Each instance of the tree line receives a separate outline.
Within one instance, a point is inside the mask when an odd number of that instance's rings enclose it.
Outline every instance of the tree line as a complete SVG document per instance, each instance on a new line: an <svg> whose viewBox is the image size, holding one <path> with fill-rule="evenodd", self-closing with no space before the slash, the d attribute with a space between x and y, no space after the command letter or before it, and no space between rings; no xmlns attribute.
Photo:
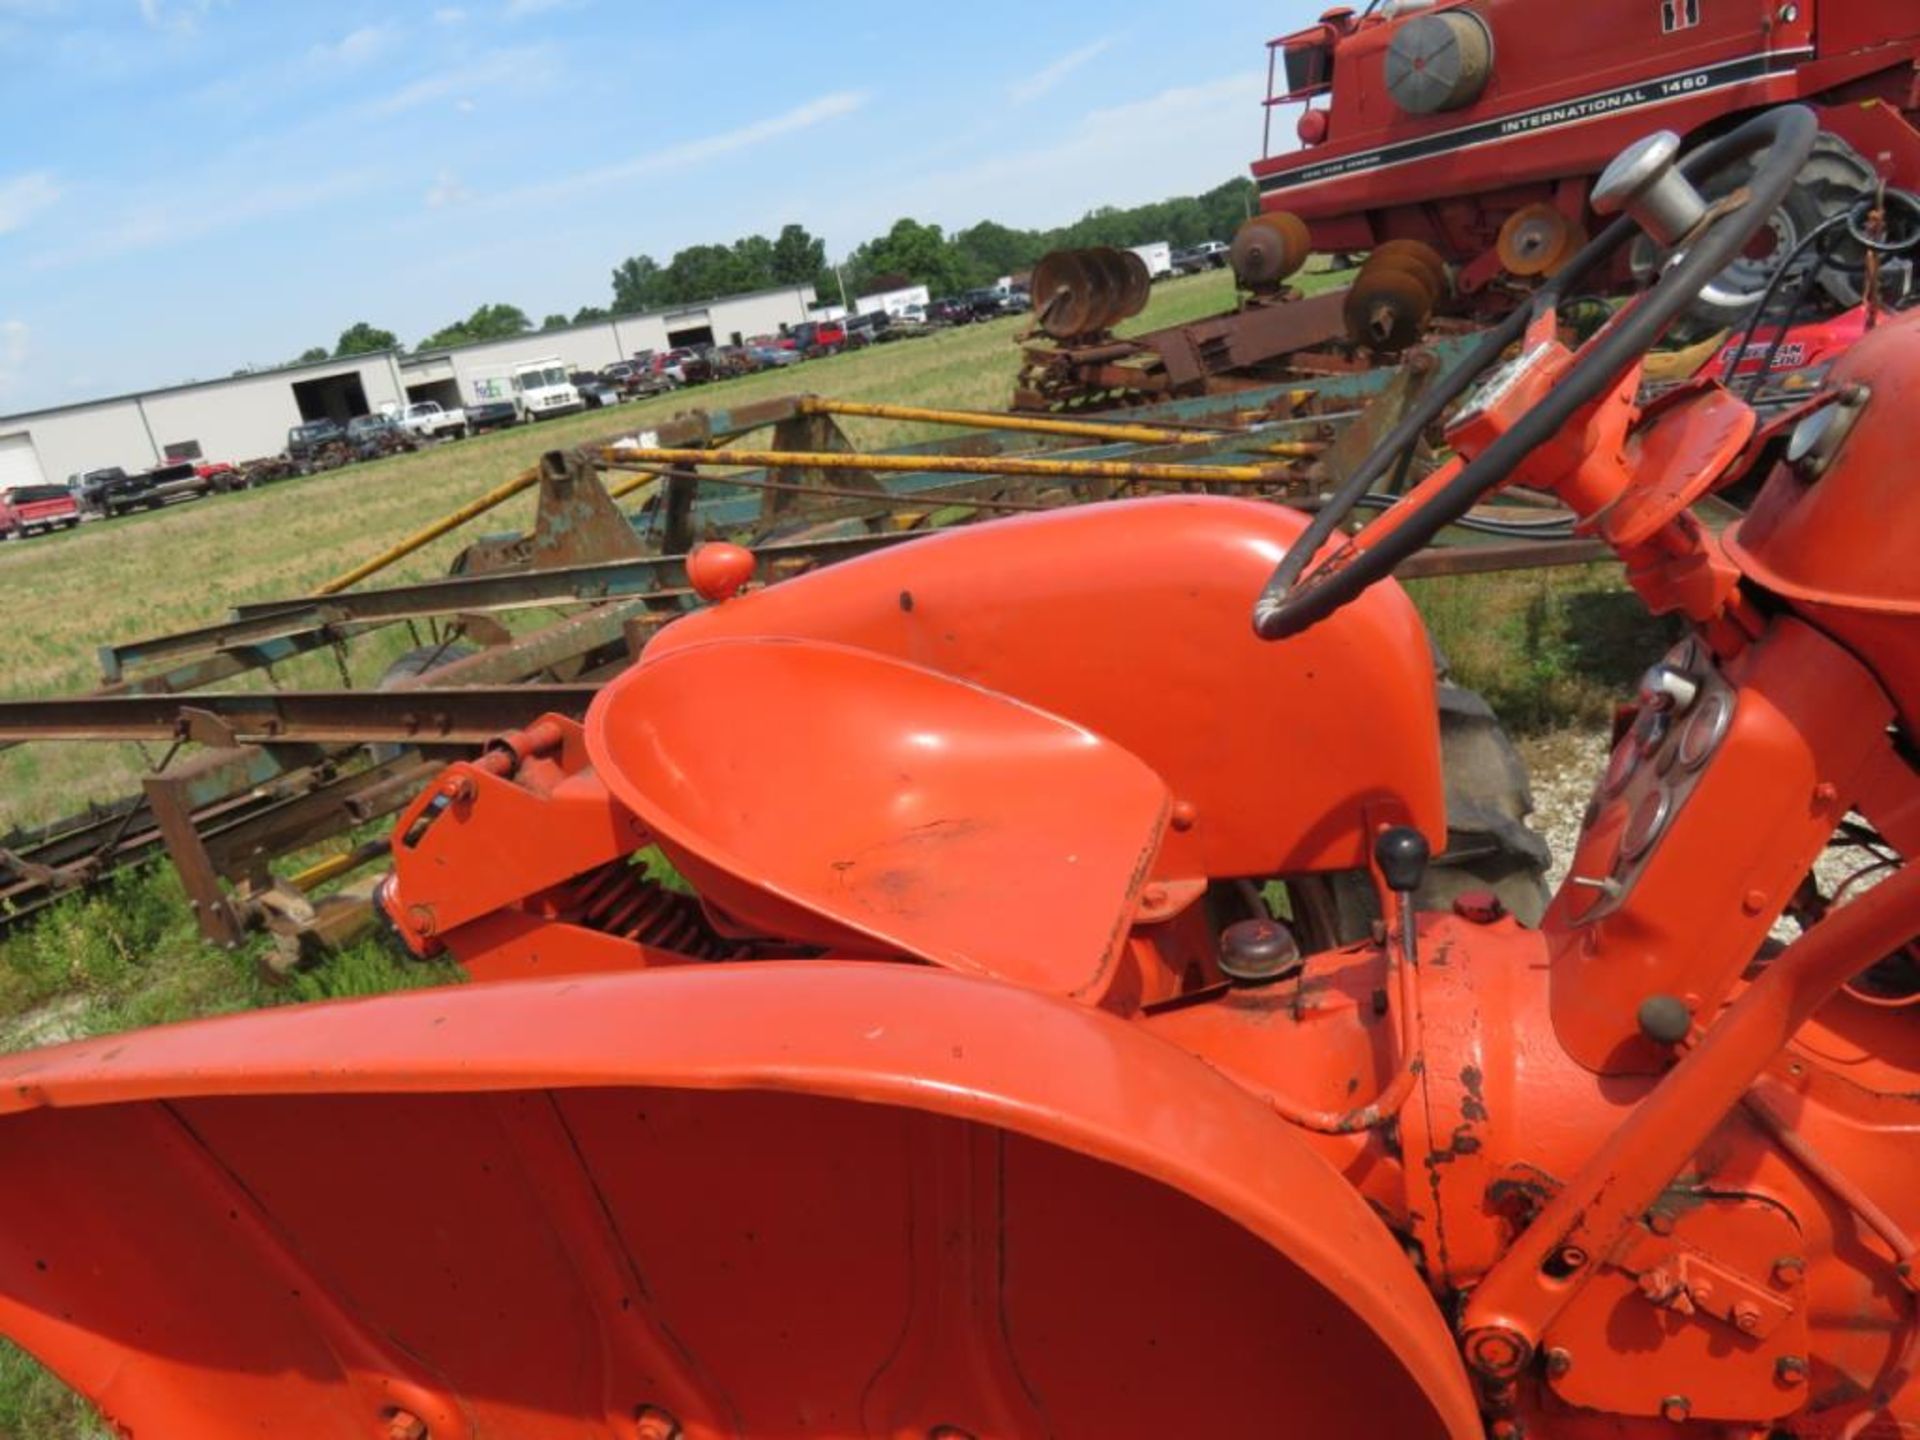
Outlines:
<svg viewBox="0 0 1920 1440"><path fill-rule="evenodd" d="M414 348L429 350L552 330L626 314L698 303L750 291L811 284L822 302L855 297L921 284L940 297L1024 271L1051 249L1097 245L1129 246L1165 240L1178 248L1211 239L1227 239L1258 204L1253 181L1240 176L1205 192L1126 208L1101 207L1064 226L1041 230L1018 229L987 220L948 235L940 226L902 217L886 231L855 246L836 266L827 263L824 242L797 223L786 223L772 240L757 233L726 243L701 243L681 249L663 265L646 253L629 257L613 269L611 306L583 306L572 315L548 314L538 325L517 305L490 303L422 338ZM403 347L394 332L361 321L344 330L333 348L313 347L298 357L301 364Z"/></svg>

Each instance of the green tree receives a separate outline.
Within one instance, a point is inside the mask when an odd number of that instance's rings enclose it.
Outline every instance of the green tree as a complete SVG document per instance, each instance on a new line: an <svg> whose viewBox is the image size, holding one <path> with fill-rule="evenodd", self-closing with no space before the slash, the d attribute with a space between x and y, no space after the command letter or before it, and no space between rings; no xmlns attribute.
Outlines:
<svg viewBox="0 0 1920 1440"><path fill-rule="evenodd" d="M745 259L735 247L717 244L701 244L685 248L675 254L662 273L662 303L677 304L708 299L754 287L745 280Z"/></svg>
<svg viewBox="0 0 1920 1440"><path fill-rule="evenodd" d="M965 284L986 285L1002 276L1027 270L1047 248L1041 235L1037 232L1013 229L992 221L983 221L955 234L952 243L963 264Z"/></svg>
<svg viewBox="0 0 1920 1440"><path fill-rule="evenodd" d="M847 260L850 287L863 294L874 276L906 276L914 283L927 285L938 296L963 287L966 276L966 264L939 226L902 218L884 235L859 246Z"/></svg>
<svg viewBox="0 0 1920 1440"><path fill-rule="evenodd" d="M552 313L545 317L540 327L543 332L566 328L571 323L564 314Z"/></svg>
<svg viewBox="0 0 1920 1440"><path fill-rule="evenodd" d="M303 351L297 358L296 363L302 364L319 362L331 358L331 353L323 346L315 346ZM248 373L244 371L235 373Z"/></svg>
<svg viewBox="0 0 1920 1440"><path fill-rule="evenodd" d="M464 320L454 322L431 335L421 342L420 349L434 349L508 338L528 332L533 328L531 320L518 306L497 303L481 306Z"/></svg>
<svg viewBox="0 0 1920 1440"><path fill-rule="evenodd" d="M772 246L770 269L773 283L790 285L813 284L818 286L822 272L827 270L824 241L814 237L800 224L790 223L784 225Z"/></svg>
<svg viewBox="0 0 1920 1440"><path fill-rule="evenodd" d="M774 270L776 251L775 245L763 236L756 234L737 239L731 248L733 263L732 289L737 292L771 288L778 283Z"/></svg>
<svg viewBox="0 0 1920 1440"><path fill-rule="evenodd" d="M610 313L605 307L591 306L582 306L575 313L571 323L577 325L610 319Z"/></svg>
<svg viewBox="0 0 1920 1440"><path fill-rule="evenodd" d="M376 352L398 348L398 340L393 332L375 327L361 320L342 332L333 353L336 358Z"/></svg>
<svg viewBox="0 0 1920 1440"><path fill-rule="evenodd" d="M615 313L631 313L655 308L665 302L661 269L651 256L642 254L625 260L612 273L613 309Z"/></svg>

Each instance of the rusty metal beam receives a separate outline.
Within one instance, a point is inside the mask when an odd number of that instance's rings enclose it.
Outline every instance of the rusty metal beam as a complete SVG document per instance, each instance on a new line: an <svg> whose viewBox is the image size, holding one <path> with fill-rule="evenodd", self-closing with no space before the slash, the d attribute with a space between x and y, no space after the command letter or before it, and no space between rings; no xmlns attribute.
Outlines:
<svg viewBox="0 0 1920 1440"><path fill-rule="evenodd" d="M16 740L126 741L186 738L219 745L343 744L381 742L432 745L472 745L522 726L546 712L582 716L598 687L589 683L358 691L316 691L249 694L203 692L178 696L115 695L0 702L0 737Z"/></svg>
<svg viewBox="0 0 1920 1440"><path fill-rule="evenodd" d="M113 677L142 665L179 661L193 655L299 635L321 627L427 618L454 614L591 603L613 599L662 598L686 592L685 554L672 554L534 571L455 577L384 589L348 592L313 600L281 600L236 606L234 618L205 627L101 648L102 667ZM903 536L885 535L767 546L757 552L770 570L796 563L823 564L898 542Z"/></svg>

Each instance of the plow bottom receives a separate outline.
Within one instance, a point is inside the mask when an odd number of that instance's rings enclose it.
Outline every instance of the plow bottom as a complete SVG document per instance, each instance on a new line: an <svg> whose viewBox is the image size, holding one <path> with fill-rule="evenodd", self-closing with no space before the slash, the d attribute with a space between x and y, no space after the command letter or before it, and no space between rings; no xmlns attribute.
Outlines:
<svg viewBox="0 0 1920 1440"><path fill-rule="evenodd" d="M39 1176L0 1201L6 1322L137 1435L366 1437L413 1416L435 1437L772 1436L1238 1436L1438 1433L1423 1398L1370 1331L1293 1265L1218 1213L1149 1179L985 1125L887 1107L795 1095L603 1089L461 1096L234 1098L36 1114L8 1122L0 1148L8 1171Z"/></svg>
<svg viewBox="0 0 1920 1440"><path fill-rule="evenodd" d="M34 1053L0 1076L0 1169L35 1183L0 1187L0 1326L134 1436L327 1440L717 1440L722 1437L891 1437L895 1440L1377 1434L1466 1437L1475 1431L1464 1379L1440 1318L1374 1214L1266 1107L1178 1050L1111 1017L1004 985L901 964L767 963L445 990L233 1018Z"/></svg>

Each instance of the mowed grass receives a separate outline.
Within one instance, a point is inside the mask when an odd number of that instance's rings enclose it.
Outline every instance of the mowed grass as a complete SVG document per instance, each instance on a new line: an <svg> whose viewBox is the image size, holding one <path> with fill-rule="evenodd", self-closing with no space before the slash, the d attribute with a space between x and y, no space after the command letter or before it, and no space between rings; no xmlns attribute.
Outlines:
<svg viewBox="0 0 1920 1440"><path fill-rule="evenodd" d="M727 407L793 392L962 408L1004 409L1018 365L1018 318L1006 318L620 406L523 427L253 490L86 525L73 532L0 545L0 591L8 621L0 696L15 698L82 692L100 684L97 647L217 622L240 602L301 596L518 472L549 450L640 429L684 410ZM0 751L0 829L45 821L132 790L160 753L129 746L61 744ZM532 522L533 497L529 492L391 567L370 585L443 576L457 552L478 535L523 530ZM1148 309L1129 328L1152 328L1215 312L1232 301L1231 277L1222 271L1157 285ZM938 432L935 427L853 420L844 425L861 445L899 444ZM333 686L342 681L331 651L289 665L274 679L288 685ZM390 654L376 645L357 654L353 684L372 684Z"/></svg>
<svg viewBox="0 0 1920 1440"><path fill-rule="evenodd" d="M69 535L0 546L0 587L10 622L0 692L13 697L84 691L97 683L96 646L217 621L237 602L300 595L518 471L544 451L647 426L676 412L799 392L960 408L1003 408L1018 364L1011 318L559 421L150 514L88 525ZM263 939L226 953L200 943L169 866L158 864L123 874L95 893L72 899L0 945L0 1051L203 1015L457 980L450 968L404 962L372 940L287 983L264 981L258 963ZM1598 725L1657 642L1611 566L1415 583L1410 589L1460 681L1486 692L1511 728L1528 733ZM37 745L0 753L0 826L68 813L85 802L130 793L159 753L128 746ZM0 1342L0 1440L104 1440L108 1433L87 1407L24 1355ZM528 495L396 565L373 584L436 577L475 535L523 529L532 519ZM1231 301L1231 280L1221 273L1158 285L1138 329L1214 314ZM931 428L851 421L847 426L861 445L899 444L936 432ZM337 685L334 659L323 653L284 670L283 684ZM380 650L356 662L355 684L371 684L383 659Z"/></svg>

